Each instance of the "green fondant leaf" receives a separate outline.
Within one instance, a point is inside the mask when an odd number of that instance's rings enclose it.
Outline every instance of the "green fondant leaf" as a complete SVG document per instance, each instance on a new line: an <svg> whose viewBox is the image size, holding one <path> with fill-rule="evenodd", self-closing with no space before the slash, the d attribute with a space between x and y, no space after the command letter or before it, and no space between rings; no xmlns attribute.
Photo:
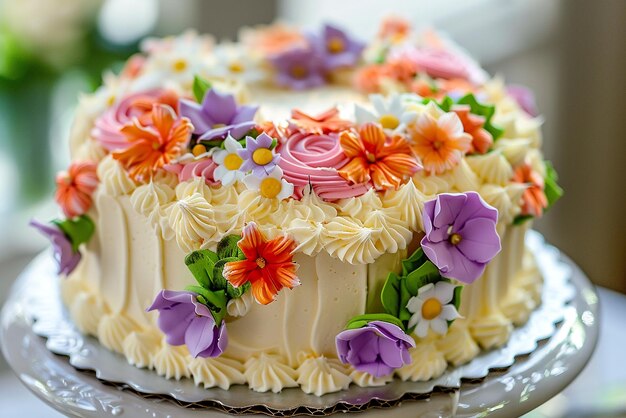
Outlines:
<svg viewBox="0 0 626 418"><path fill-rule="evenodd" d="M395 325L399 327L403 330L405 330L403 323L397 318L391 315L383 313L370 313L357 316L351 319L347 324L345 328L348 329L356 329L361 328L366 325L370 322L375 321L381 321L390 323Z"/></svg>
<svg viewBox="0 0 626 418"><path fill-rule="evenodd" d="M408 322L411 316L411 314L406 307L413 294L408 290L406 277L401 279L400 286L400 303L398 315L399 319L404 322Z"/></svg>
<svg viewBox="0 0 626 418"><path fill-rule="evenodd" d="M513 225L517 226L521 225L527 221L534 218L533 217L532 215L518 215L514 218L513 223Z"/></svg>
<svg viewBox="0 0 626 418"><path fill-rule="evenodd" d="M244 258L243 253L237 244L241 239L242 237L238 235L228 235L223 238L218 244L217 249L217 257L220 259L234 257L238 259Z"/></svg>
<svg viewBox="0 0 626 418"><path fill-rule="evenodd" d="M224 140L220 139L216 140L199 140L198 142L205 146L208 149L219 147L223 146L224 142Z"/></svg>
<svg viewBox="0 0 626 418"><path fill-rule="evenodd" d="M456 309L459 310L461 305L461 295L463 290L463 286L457 286L456 288L455 286L452 302Z"/></svg>
<svg viewBox="0 0 626 418"><path fill-rule="evenodd" d="M95 230L95 225L91 219L86 215L82 215L73 219L57 220L51 221L60 228L70 241L72 245L72 250L77 253L80 245L89 241Z"/></svg>
<svg viewBox="0 0 626 418"><path fill-rule="evenodd" d="M424 263L428 259L420 246L409 258L402 260L402 275L405 276L416 269Z"/></svg>
<svg viewBox="0 0 626 418"><path fill-rule="evenodd" d="M212 287L216 289L220 289L225 290L227 289L229 284L227 280L223 276L223 270L226 263L233 261L237 261L239 259L236 257L228 257L220 259L217 263L216 262L214 267L213 274Z"/></svg>
<svg viewBox="0 0 626 418"><path fill-rule="evenodd" d="M398 316L400 304L400 278L395 272L390 272L383 286L381 293L381 300L384 310L389 314L394 316Z"/></svg>
<svg viewBox="0 0 626 418"><path fill-rule="evenodd" d="M434 283L441 280L441 276L437 267L430 261L426 261L419 267L406 276L407 289L412 296L417 295L418 289L429 283Z"/></svg>
<svg viewBox="0 0 626 418"><path fill-rule="evenodd" d="M491 120L495 112L495 105L488 105L479 103L474 95L475 94L470 93L463 97L456 102L460 104L470 105L471 113L485 117L484 129L488 131L492 136L495 142L504 132L504 130L492 124Z"/></svg>
<svg viewBox="0 0 626 418"><path fill-rule="evenodd" d="M194 96L198 103L202 103L203 100L206 93L211 87L211 83L201 77L196 75L194 78L192 87Z"/></svg>
<svg viewBox="0 0 626 418"><path fill-rule="evenodd" d="M557 200L561 198L564 192L562 188L557 184L558 179L558 175L551 162L546 160L544 163L546 170L546 176L544 182L545 186L544 188L544 192L548 201L548 205L546 209L547 210L552 207L552 206Z"/></svg>
<svg viewBox="0 0 626 418"><path fill-rule="evenodd" d="M206 289L213 289L212 284L214 277L214 269L215 265L218 261L218 256L213 251L205 249L206 250L201 250L195 251L187 255L185 259L185 264L191 272L198 283Z"/></svg>
<svg viewBox="0 0 626 418"><path fill-rule="evenodd" d="M440 102L433 98L425 98L423 101L424 104L429 104L427 103L433 102L445 112L450 112L454 103L454 101L448 96L443 97Z"/></svg>
<svg viewBox="0 0 626 418"><path fill-rule="evenodd" d="M198 301L208 307L218 327L226 314L226 308L228 299L224 290L211 291L201 286L192 285L185 287L185 290L196 293Z"/></svg>

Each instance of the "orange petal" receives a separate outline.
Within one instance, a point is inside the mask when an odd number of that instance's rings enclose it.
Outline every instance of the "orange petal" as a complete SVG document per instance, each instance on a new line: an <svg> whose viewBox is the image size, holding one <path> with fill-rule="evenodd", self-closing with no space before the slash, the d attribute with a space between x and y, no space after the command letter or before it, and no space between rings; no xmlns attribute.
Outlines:
<svg viewBox="0 0 626 418"><path fill-rule="evenodd" d="M265 246L261 255L268 263L278 264L279 263L291 262L293 258L293 252L296 247L294 240L285 236L280 236L268 242Z"/></svg>
<svg viewBox="0 0 626 418"><path fill-rule="evenodd" d="M242 232L243 238L238 243L238 245L248 260L255 261L259 255L259 251L265 247L266 243L265 237L254 222L250 222L244 227Z"/></svg>
<svg viewBox="0 0 626 418"><path fill-rule="evenodd" d="M238 287L244 284L249 281L254 281L250 279L250 273L259 268L258 267L254 260L239 260L226 263L223 270L223 275L225 279L231 283L234 287Z"/></svg>
<svg viewBox="0 0 626 418"><path fill-rule="evenodd" d="M386 141L386 136L383 129L380 125L373 123L366 123L359 128L359 134L360 138L363 143L363 148L377 156L381 153Z"/></svg>
<svg viewBox="0 0 626 418"><path fill-rule="evenodd" d="M274 301L278 291L271 282L267 282L263 280L259 280L252 284L252 292L255 299L261 304L266 305Z"/></svg>
<svg viewBox="0 0 626 418"><path fill-rule="evenodd" d="M365 151L363 144L357 134L351 131L342 131L339 136L340 144L346 156L350 158L358 157L363 155Z"/></svg>
<svg viewBox="0 0 626 418"><path fill-rule="evenodd" d="M358 157L353 159L340 169L337 173L343 178L356 184L366 183L370 180L369 165L365 159L360 157Z"/></svg>
<svg viewBox="0 0 626 418"><path fill-rule="evenodd" d="M159 133L159 139L161 143L165 143L169 139L172 128L176 119L176 115L174 111L170 106L161 104L154 104L152 111L152 118L153 124L156 129Z"/></svg>

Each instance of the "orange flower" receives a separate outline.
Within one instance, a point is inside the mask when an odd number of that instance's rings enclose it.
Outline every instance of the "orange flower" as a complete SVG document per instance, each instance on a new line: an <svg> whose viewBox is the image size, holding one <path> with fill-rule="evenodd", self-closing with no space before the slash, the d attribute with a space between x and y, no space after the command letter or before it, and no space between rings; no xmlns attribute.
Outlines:
<svg viewBox="0 0 626 418"><path fill-rule="evenodd" d="M526 184L527 188L524 192L522 198L522 215L531 215L537 217L542 216L544 210L548 205L548 201L544 191L544 180L539 173L538 173L531 168L530 164L525 163L516 167L512 181Z"/></svg>
<svg viewBox="0 0 626 418"><path fill-rule="evenodd" d="M389 77L389 70L387 66L382 64L371 64L358 69L354 81L355 86L357 89L366 93L376 93L381 91L383 79Z"/></svg>
<svg viewBox="0 0 626 418"><path fill-rule="evenodd" d="M159 169L170 162L179 155L190 139L193 127L187 118L178 118L170 106L159 104L155 104L151 111L151 124L143 124L137 119L122 128L121 132L128 139L129 147L111 153L114 159L118 160L129 172L132 177L138 180L144 180L150 177Z"/></svg>
<svg viewBox="0 0 626 418"><path fill-rule="evenodd" d="M485 154L489 150L493 143L493 137L490 132L484 129L485 117L471 113L469 105L455 105L452 109L453 112L457 114L463 126L464 131L472 137L472 140L469 153Z"/></svg>
<svg viewBox="0 0 626 418"><path fill-rule="evenodd" d="M340 135L340 142L345 154L351 160L338 171L343 178L357 184L365 183L371 181L377 190L396 189L421 168L417 160L412 154L408 142L401 136L388 137L380 125L373 123L367 123L360 127L357 133L353 131L343 131Z"/></svg>
<svg viewBox="0 0 626 418"><path fill-rule="evenodd" d="M350 121L339 118L339 110L336 108L331 108L315 116L311 116L299 110L295 109L292 112L292 118L293 122L299 129L311 134L326 134L332 132L336 132L348 129L354 124Z"/></svg>
<svg viewBox="0 0 626 418"><path fill-rule="evenodd" d="M72 218L83 214L92 206L92 194L95 190L98 184L98 178L96 172L96 164L89 162L77 162L70 165L68 171L59 173L56 178L57 190L55 194L55 199L67 217Z"/></svg>
<svg viewBox="0 0 626 418"><path fill-rule="evenodd" d="M266 305L273 302L278 292L284 287L291 289L300 284L296 274L297 264L293 262L293 255L296 245L293 240L285 236L278 237L268 241L258 228L255 223L251 222L243 228L243 238L237 243L247 259L225 263L222 276L235 287L239 287L250 281L254 298L261 304Z"/></svg>
<svg viewBox="0 0 626 418"><path fill-rule="evenodd" d="M441 114L437 119L426 113L421 114L415 122L409 125L408 129L412 142L412 149L421 160L426 171L431 174L440 174L455 167L470 149L472 137L463 131L463 126L458 116L453 112Z"/></svg>
<svg viewBox="0 0 626 418"><path fill-rule="evenodd" d="M403 18L395 16L391 16L383 19L379 32L378 36L383 39L388 39L394 42L399 42L403 40L408 36L411 31L411 27L409 21Z"/></svg>
<svg viewBox="0 0 626 418"><path fill-rule="evenodd" d="M271 55L278 54L289 49L300 47L304 47L308 44L305 36L299 31L280 24L274 24L263 28L244 31L242 35L243 41L252 51L257 51L265 55Z"/></svg>

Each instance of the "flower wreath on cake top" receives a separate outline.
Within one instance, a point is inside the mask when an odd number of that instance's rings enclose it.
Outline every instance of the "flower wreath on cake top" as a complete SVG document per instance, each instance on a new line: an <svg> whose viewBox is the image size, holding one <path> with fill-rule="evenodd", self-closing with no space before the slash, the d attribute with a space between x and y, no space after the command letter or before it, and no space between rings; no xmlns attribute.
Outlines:
<svg viewBox="0 0 626 418"><path fill-rule="evenodd" d="M81 122L73 130L73 144L79 149L67 171L57 175L56 200L66 217L48 224L32 223L52 240L61 275L69 275L81 260L81 245L88 241L96 228L88 215L97 186L132 191L131 203L165 237L173 237L187 255L184 261L197 281L182 289L163 289L146 309L159 311L158 325L171 345L185 345L193 357L219 357L228 346L228 328L225 319L248 293L261 305L271 304L284 288L292 289L300 285L294 253L313 255L323 252L353 265L373 263L381 254L413 249L402 263L402 273L390 272L380 296L383 310L354 317L336 337L337 357L357 370L382 378L411 361L408 349L429 332L443 334L458 317L462 285L474 282L500 250L499 230L543 214L561 194L553 167L541 159L539 125L531 94L520 87L506 88L499 79L490 80L477 64L450 43L432 32L415 39L406 23L397 19L386 19L377 38L368 47L330 24L317 33L303 32L279 25L244 31L239 44L214 44L211 38L188 33L180 37L145 41L142 54L131 57L119 75L106 74L104 86L81 102ZM279 120L262 117L263 102L249 103L247 90L256 86L301 90L348 83L371 96L344 108L334 107L315 115L293 108L290 118Z"/></svg>

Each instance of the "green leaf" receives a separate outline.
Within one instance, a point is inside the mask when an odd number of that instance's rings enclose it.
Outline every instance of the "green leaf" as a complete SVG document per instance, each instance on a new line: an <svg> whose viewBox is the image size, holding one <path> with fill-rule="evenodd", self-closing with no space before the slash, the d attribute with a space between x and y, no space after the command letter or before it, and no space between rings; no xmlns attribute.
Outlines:
<svg viewBox="0 0 626 418"><path fill-rule="evenodd" d="M220 259L217 263L216 262L214 267L213 274L212 287L215 289L219 289L226 290L229 284L227 280L223 276L223 270L226 263L233 261L237 261L239 259L236 257L228 257Z"/></svg>
<svg viewBox="0 0 626 418"><path fill-rule="evenodd" d="M406 276L407 289L412 296L416 296L418 292L418 289L429 283L434 283L441 280L441 276L437 267L430 261L426 261L419 267Z"/></svg>
<svg viewBox="0 0 626 418"><path fill-rule="evenodd" d="M370 313L357 316L351 319L346 325L345 329L356 329L361 328L365 326L370 322L375 321L381 321L390 323L396 325L404 331L405 329L403 323L397 318L391 315L383 313Z"/></svg>
<svg viewBox="0 0 626 418"><path fill-rule="evenodd" d="M546 176L544 182L545 186L544 188L544 192L548 201L548 205L546 210L550 209L555 202L562 197L564 192L562 188L557 184L558 179L558 175L551 162L546 160L544 162L546 170Z"/></svg>
<svg viewBox="0 0 626 418"><path fill-rule="evenodd" d="M457 311L460 309L461 301L461 295L463 290L463 286L458 286L456 287L455 287L452 301Z"/></svg>
<svg viewBox="0 0 626 418"><path fill-rule="evenodd" d="M212 283L214 280L214 269L215 265L218 261L218 256L213 251L205 249L192 252L185 257L185 263L198 283L206 289L213 289Z"/></svg>
<svg viewBox="0 0 626 418"><path fill-rule="evenodd" d="M503 134L504 130L492 124L491 120L495 112L495 105L488 105L479 103L474 95L475 94L470 93L463 97L457 101L458 104L462 104L469 105L471 113L485 117L484 129L488 131L492 136L495 141Z"/></svg>
<svg viewBox="0 0 626 418"><path fill-rule="evenodd" d="M533 216L531 215L518 215L514 218L513 223L513 225L516 226L522 225L522 224L531 219L533 219Z"/></svg>
<svg viewBox="0 0 626 418"><path fill-rule="evenodd" d="M400 302L400 282L401 278L394 272L390 272L383 286L381 293L381 302L385 311L389 314L394 316L398 316L399 312Z"/></svg>
<svg viewBox="0 0 626 418"><path fill-rule="evenodd" d="M228 283L226 291L226 293L229 299L235 299L240 297L244 294L249 290L251 286L250 282L247 282L243 284L243 285L236 288L229 283Z"/></svg>
<svg viewBox="0 0 626 418"><path fill-rule="evenodd" d="M221 139L216 139L218 140L199 140L198 142L203 145L209 150L209 149L223 146L225 140Z"/></svg>
<svg viewBox="0 0 626 418"><path fill-rule="evenodd" d="M226 314L226 310L228 299L224 290L211 291L200 286L191 285L184 288L185 290L196 293L199 302L202 303L208 307L218 326L220 326L223 319Z"/></svg>
<svg viewBox="0 0 626 418"><path fill-rule="evenodd" d="M428 260L421 247L420 246L409 258L405 259L401 262L402 266L402 275L405 276L420 266L426 261Z"/></svg>
<svg viewBox="0 0 626 418"><path fill-rule="evenodd" d="M203 100L206 93L211 87L211 83L197 75L194 77L192 89L193 89L193 93L195 98L198 103L202 103Z"/></svg>
<svg viewBox="0 0 626 418"><path fill-rule="evenodd" d="M423 104L427 104L431 102L433 102L445 112L450 112L454 103L454 102L449 96L445 96L439 101L433 98L426 98L423 100Z"/></svg>
<svg viewBox="0 0 626 418"><path fill-rule="evenodd" d="M406 278L402 278L400 285L400 303L398 315L399 319L404 322L408 322L411 316L411 314L406 307L413 294L408 290L407 286L407 282Z"/></svg>
<svg viewBox="0 0 626 418"><path fill-rule="evenodd" d="M95 223L86 215L82 215L73 219L57 220L51 221L61 229L71 242L73 252L78 252L80 245L89 241L95 230Z"/></svg>
<svg viewBox="0 0 626 418"><path fill-rule="evenodd" d="M234 257L238 259L243 259L244 257L243 253L237 244L242 238L241 236L237 235L228 235L223 238L218 244L217 249L217 257L220 259Z"/></svg>

